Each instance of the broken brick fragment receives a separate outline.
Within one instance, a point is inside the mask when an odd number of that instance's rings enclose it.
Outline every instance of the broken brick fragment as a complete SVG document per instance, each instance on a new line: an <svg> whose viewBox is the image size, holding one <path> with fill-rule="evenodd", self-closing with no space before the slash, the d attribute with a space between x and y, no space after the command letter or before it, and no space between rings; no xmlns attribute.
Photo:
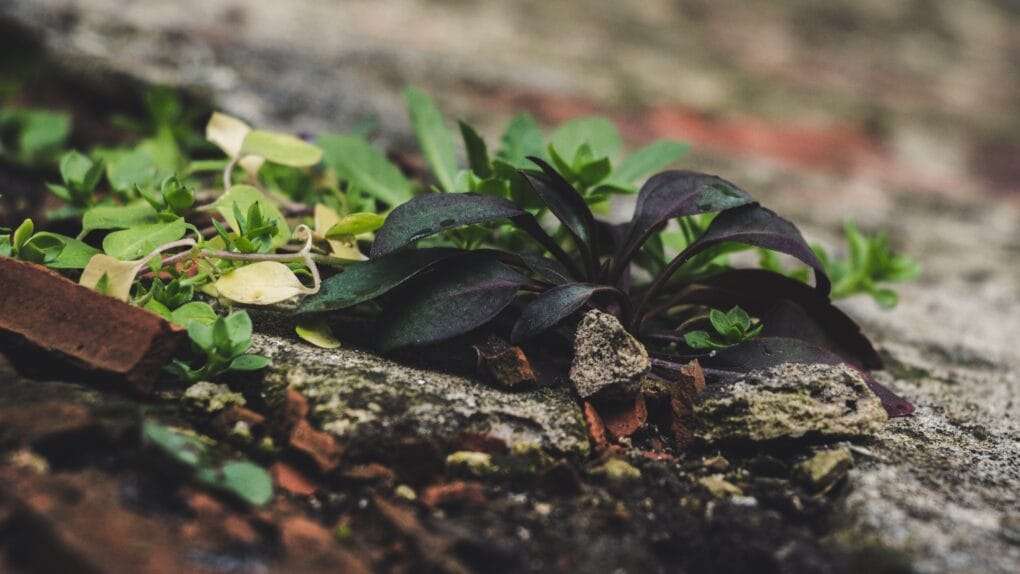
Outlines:
<svg viewBox="0 0 1020 574"><path fill-rule="evenodd" d="M62 358L80 368L130 383L136 389L147 393L152 387L160 370L187 340L186 332L150 312L95 292L41 266L0 256L0 332L28 342L32 346Z"/></svg>
<svg viewBox="0 0 1020 574"><path fill-rule="evenodd" d="M583 406L583 411L589 434L589 437L597 449L603 449L608 445L608 441L604 424L598 412L590 401L584 401Z"/></svg>
<svg viewBox="0 0 1020 574"><path fill-rule="evenodd" d="M477 365L479 371L490 378L498 385L509 389L515 389L531 385L537 382L537 377L528 358L520 347L513 346L501 338L491 335L482 341L473 345L477 355Z"/></svg>
<svg viewBox="0 0 1020 574"><path fill-rule="evenodd" d="M270 470L274 483L280 488L297 496L309 496L318 491L319 487L309 478L299 470L288 464L282 462L278 462L273 464Z"/></svg>
<svg viewBox="0 0 1020 574"><path fill-rule="evenodd" d="M314 428L305 418L295 424L291 430L288 441L290 447L310 460L321 473L327 474L335 470L339 465L343 450L332 435Z"/></svg>
<svg viewBox="0 0 1020 574"><path fill-rule="evenodd" d="M611 438L617 441L622 438L629 437L646 424L648 413L644 396L639 392L634 397L626 398L598 400L595 404L605 428Z"/></svg>
<svg viewBox="0 0 1020 574"><path fill-rule="evenodd" d="M376 463L371 463L349 467L343 473L343 477L354 482L377 483L383 483L390 484L395 481L396 475L393 470L383 465Z"/></svg>
<svg viewBox="0 0 1020 574"><path fill-rule="evenodd" d="M437 484L426 487L420 499L425 505L433 508L447 506L482 506L488 501L481 483L470 481L454 481L446 483Z"/></svg>

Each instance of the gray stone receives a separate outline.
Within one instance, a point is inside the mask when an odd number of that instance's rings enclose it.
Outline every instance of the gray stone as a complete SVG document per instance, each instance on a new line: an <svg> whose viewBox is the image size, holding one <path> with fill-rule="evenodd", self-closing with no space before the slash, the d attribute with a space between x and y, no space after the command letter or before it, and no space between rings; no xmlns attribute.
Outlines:
<svg viewBox="0 0 1020 574"><path fill-rule="evenodd" d="M807 437L867 436L879 431L887 417L878 398L873 394L859 374L845 366L790 364L753 372L736 381L710 388L695 406L696 422L695 436L706 442L761 441Z"/></svg>
<svg viewBox="0 0 1020 574"><path fill-rule="evenodd" d="M476 433L500 439L513 449L540 447L554 454L582 456L589 451L586 426L580 409L564 389L544 388L527 392L505 392L462 377L405 366L365 352L343 348L328 351L287 337L255 334L252 351L270 357L274 362L265 376L269 387L291 386L307 397L314 422L345 444L349 452L377 452L408 438L422 440L443 449L456 446L458 438L465 434Z"/></svg>
<svg viewBox="0 0 1020 574"><path fill-rule="evenodd" d="M232 392L227 385L213 383L205 381L201 381L192 385L185 390L183 397L184 402L193 408L210 413L215 413L231 406L243 406L247 403L241 393Z"/></svg>
<svg viewBox="0 0 1020 574"><path fill-rule="evenodd" d="M612 394L636 391L640 381L650 368L650 359L644 346L628 333L614 316L598 310L591 310L584 315L577 329L575 337L575 354L569 376L580 397L587 398L597 394Z"/></svg>

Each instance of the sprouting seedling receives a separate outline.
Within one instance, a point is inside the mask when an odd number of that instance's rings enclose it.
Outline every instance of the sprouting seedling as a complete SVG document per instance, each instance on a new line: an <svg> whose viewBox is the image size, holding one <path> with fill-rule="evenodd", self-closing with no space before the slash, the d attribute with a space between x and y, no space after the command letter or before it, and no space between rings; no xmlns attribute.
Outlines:
<svg viewBox="0 0 1020 574"><path fill-rule="evenodd" d="M763 326L758 320L754 319L743 309L738 306L735 306L726 312L716 309L711 309L707 318L712 330L693 330L683 333L684 340L691 349L723 349L734 346L757 337L761 333Z"/></svg>
<svg viewBox="0 0 1020 574"><path fill-rule="evenodd" d="M76 151L71 151L64 155L60 162L59 169L63 184L47 184L48 189L55 195L72 206L80 208L89 207L95 203L94 193L104 173L104 165L101 160L95 161Z"/></svg>
<svg viewBox="0 0 1020 574"><path fill-rule="evenodd" d="M195 352L204 355L204 361L200 367L195 368L180 360L175 359L166 369L188 383L210 379L229 371L251 371L263 369L270 364L269 359L259 355L245 354L251 344L252 326L250 318L246 311L236 311L225 317L218 317L212 325L197 320L188 322L187 331Z"/></svg>
<svg viewBox="0 0 1020 574"><path fill-rule="evenodd" d="M246 216L236 202L232 206L233 215L239 232L233 233L224 228L218 221L212 220L218 235L222 238L228 250L235 250L241 253L266 253L271 250L273 238L279 228L277 220L266 217L263 212L261 202L253 202L248 208Z"/></svg>

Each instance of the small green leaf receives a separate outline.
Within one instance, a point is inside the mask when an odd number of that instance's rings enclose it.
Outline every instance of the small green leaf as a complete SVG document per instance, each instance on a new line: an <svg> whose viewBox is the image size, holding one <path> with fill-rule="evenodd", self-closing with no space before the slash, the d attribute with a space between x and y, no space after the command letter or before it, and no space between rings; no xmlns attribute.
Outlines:
<svg viewBox="0 0 1020 574"><path fill-rule="evenodd" d="M536 121L530 114L523 113L514 117L506 128L501 140L501 147L496 156L517 168L524 168L530 165L527 160L527 156L540 156L544 154L543 135Z"/></svg>
<svg viewBox="0 0 1020 574"><path fill-rule="evenodd" d="M714 329L720 334L727 338L735 337L739 337L739 329L732 323L728 314L722 311L715 309L711 309L709 315L710 321Z"/></svg>
<svg viewBox="0 0 1020 574"><path fill-rule="evenodd" d="M71 117L65 113L56 113L38 110L24 112L21 130L18 139L18 146L21 152L30 158L34 159L45 154L59 149L64 145L71 131Z"/></svg>
<svg viewBox="0 0 1020 574"><path fill-rule="evenodd" d="M103 248L106 253L118 259L126 261L138 259L154 250L161 245L181 239L187 231L187 225L182 217L171 221L140 225L136 227L113 232L105 237L103 243Z"/></svg>
<svg viewBox="0 0 1020 574"><path fill-rule="evenodd" d="M363 212L351 214L341 217L337 223L328 229L325 236L331 239L376 231L384 224L385 220L384 216L374 213Z"/></svg>
<svg viewBox="0 0 1020 574"><path fill-rule="evenodd" d="M398 168L394 165L379 151L361 136L329 135L319 137L317 141L324 151L325 163L334 169L340 178L348 182L348 184L392 206L400 205L413 197L411 184Z"/></svg>
<svg viewBox="0 0 1020 574"><path fill-rule="evenodd" d="M295 333L302 339L320 348L331 349L339 348L342 344L334 335L328 323L323 318L305 318L295 325Z"/></svg>
<svg viewBox="0 0 1020 574"><path fill-rule="evenodd" d="M129 193L137 187L145 187L153 185L164 175L147 152L140 149L136 149L127 153L115 155L109 162L106 169L109 182L114 189L123 193Z"/></svg>
<svg viewBox="0 0 1020 574"><path fill-rule="evenodd" d="M207 352L211 351L215 347L214 343L213 326L198 320L192 320L187 323L186 327L190 340L199 348ZM214 325L218 321L213 321Z"/></svg>
<svg viewBox="0 0 1020 574"><path fill-rule="evenodd" d="M404 94L413 127L423 153L442 189L447 192L455 192L455 178L457 170L452 134L446 127L441 113L427 94L414 88L408 88Z"/></svg>
<svg viewBox="0 0 1020 574"><path fill-rule="evenodd" d="M246 350L250 345L253 327L250 317L246 311L234 311L223 319L231 349L233 350L234 354L238 354Z"/></svg>
<svg viewBox="0 0 1020 574"><path fill-rule="evenodd" d="M144 308L158 315L168 321L172 321L172 312L164 304L154 299L150 299L145 303Z"/></svg>
<svg viewBox="0 0 1020 574"><path fill-rule="evenodd" d="M95 285L95 291L99 293L104 295L108 295L110 290L110 279L108 273L104 272L99 279Z"/></svg>
<svg viewBox="0 0 1020 574"><path fill-rule="evenodd" d="M230 364L230 369L237 371L251 371L260 370L270 365L271 361L266 357L258 355L245 354L237 357L232 360Z"/></svg>
<svg viewBox="0 0 1020 574"><path fill-rule="evenodd" d="M137 201L126 205L106 205L93 207L85 212L82 219L82 227L84 231L112 229L126 229L145 224L158 222L157 214L150 204L144 201Z"/></svg>
<svg viewBox="0 0 1020 574"><path fill-rule="evenodd" d="M241 155L253 155L260 156L273 163L293 167L307 167L314 166L322 160L322 150L317 147L289 134L283 134L258 130L252 130L246 136L241 148Z"/></svg>
<svg viewBox="0 0 1020 574"><path fill-rule="evenodd" d="M689 150L689 145L669 140L659 140L647 146L640 149L626 157L613 171L612 181L628 184L633 184L643 177L662 170L675 162Z"/></svg>
<svg viewBox="0 0 1020 574"><path fill-rule="evenodd" d="M271 477L264 469L250 462L244 461L227 462L217 474L205 473L199 473L198 478L202 481L229 491L245 502L255 506L261 506L269 502L273 496L273 486Z"/></svg>
<svg viewBox="0 0 1020 574"><path fill-rule="evenodd" d="M550 143L561 155L566 161L572 164L576 157L581 146L587 144L590 148L593 156L598 158L607 157L611 160L617 157L621 146L621 141L616 127L611 121L601 117L589 117L571 120L559 126L550 139Z"/></svg>
<svg viewBox="0 0 1020 574"><path fill-rule="evenodd" d="M199 301L194 301L185 304L173 311L171 317L171 321L181 326L188 327L193 320L203 324L210 326L216 321L217 316L214 310L209 304Z"/></svg>
<svg viewBox="0 0 1020 574"><path fill-rule="evenodd" d="M492 170L485 142L478 134L473 127L460 120L459 125L467 154L470 168L478 177L487 178L492 174Z"/></svg>
<svg viewBox="0 0 1020 574"><path fill-rule="evenodd" d="M21 248L19 255L21 259L49 266L56 261L65 248L65 240L58 235L50 233L42 232L32 236ZM81 265L83 268L87 261Z"/></svg>
<svg viewBox="0 0 1020 574"><path fill-rule="evenodd" d="M710 334L702 330L696 330L684 334L685 343L690 347L694 349L718 349L725 348L726 346L715 341Z"/></svg>
<svg viewBox="0 0 1020 574"><path fill-rule="evenodd" d="M76 185L83 185L88 177L90 170L94 167L94 162L86 156L76 151L70 151L61 158L59 168L61 176L65 183Z"/></svg>
<svg viewBox="0 0 1020 574"><path fill-rule="evenodd" d="M898 302L898 296L896 292L887 288L874 288L867 293L881 306L886 309L891 309L897 306Z"/></svg>
<svg viewBox="0 0 1020 574"><path fill-rule="evenodd" d="M25 219L15 230L12 237L12 244L14 253L18 253L22 247L34 233L34 225L32 219Z"/></svg>

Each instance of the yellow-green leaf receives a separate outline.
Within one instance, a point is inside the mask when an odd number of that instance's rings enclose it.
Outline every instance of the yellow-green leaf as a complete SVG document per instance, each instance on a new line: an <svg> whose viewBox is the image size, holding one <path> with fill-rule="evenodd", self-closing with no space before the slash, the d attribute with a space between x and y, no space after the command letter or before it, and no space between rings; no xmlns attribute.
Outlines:
<svg viewBox="0 0 1020 574"><path fill-rule="evenodd" d="M206 127L206 138L216 145L230 157L236 159L240 156L245 139L252 130L246 123L234 117L216 111L210 119ZM248 155L240 159L240 165L248 172L254 175L258 172L265 158L255 155Z"/></svg>
<svg viewBox="0 0 1020 574"><path fill-rule="evenodd" d="M122 261L104 254L98 254L93 256L85 267L79 280L79 284L94 290L104 274L107 278L106 283L106 294L122 301L129 300L131 286L140 267L137 261Z"/></svg>
<svg viewBox="0 0 1020 574"><path fill-rule="evenodd" d="M321 348L330 349L340 348L341 343L335 336L325 320L312 318L301 321L295 327L296 334L302 339Z"/></svg>
<svg viewBox="0 0 1020 574"><path fill-rule="evenodd" d="M151 252L161 245L178 240L184 236L187 230L187 225L183 218L178 218L173 221L145 224L111 233L104 238L103 249L107 254L123 260L132 260L137 259Z"/></svg>
<svg viewBox="0 0 1020 574"><path fill-rule="evenodd" d="M214 284L220 296L239 303L257 305L268 305L283 301L308 291L293 272L285 264L275 261L263 261L235 269L221 277Z"/></svg>
<svg viewBox="0 0 1020 574"><path fill-rule="evenodd" d="M333 255L339 258L359 261L368 259L359 249L353 236L329 238L328 242ZM340 217L334 210L323 204L316 204L314 211L314 235L320 239L326 239L326 233L340 221Z"/></svg>
<svg viewBox="0 0 1020 574"><path fill-rule="evenodd" d="M317 147L291 135L257 130L252 130L246 136L241 147L241 155L254 155L261 156L274 163L292 167L310 167L320 162L322 158L322 151Z"/></svg>
<svg viewBox="0 0 1020 574"><path fill-rule="evenodd" d="M351 236L374 231L380 228L385 221L385 217L375 213L365 213L350 214L340 218L337 222L327 230L326 237L330 239L336 238L340 236Z"/></svg>

